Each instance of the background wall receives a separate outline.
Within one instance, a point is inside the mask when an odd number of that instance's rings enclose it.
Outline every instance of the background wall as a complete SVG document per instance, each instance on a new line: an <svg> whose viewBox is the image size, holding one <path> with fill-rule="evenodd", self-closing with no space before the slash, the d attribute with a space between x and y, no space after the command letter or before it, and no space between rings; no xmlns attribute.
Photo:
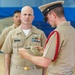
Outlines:
<svg viewBox="0 0 75 75"><path fill-rule="evenodd" d="M13 15L14 10L18 10L17 9L21 10L22 7L28 5L32 7L33 7L34 11L35 18L33 22L33 26L34 25L39 28L43 30L46 34L48 36L49 33L53 30L50 26L50 25L44 22L43 21L43 16L39 10L38 7L39 6L43 4L44 4L54 1L62 1L60 0L0 0L0 32L1 34L2 30L10 25L12 25L13 21L12 23L12 18L11 18ZM64 0L65 2L63 6L64 6L65 14L66 19L69 21L71 21L71 23L75 28L75 0Z"/></svg>
<svg viewBox="0 0 75 75"><path fill-rule="evenodd" d="M33 7L37 7L43 4L48 3L54 1L62 1L60 0L0 0L0 7L22 7L26 5L29 5ZM65 2L64 6L67 7L75 7L75 0L64 0Z"/></svg>

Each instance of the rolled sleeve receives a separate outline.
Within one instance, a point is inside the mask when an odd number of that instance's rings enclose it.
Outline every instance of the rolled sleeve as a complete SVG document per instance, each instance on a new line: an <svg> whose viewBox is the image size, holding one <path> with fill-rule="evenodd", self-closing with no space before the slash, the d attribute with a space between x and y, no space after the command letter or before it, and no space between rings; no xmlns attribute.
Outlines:
<svg viewBox="0 0 75 75"><path fill-rule="evenodd" d="M12 35L11 37L12 32L9 32L3 45L1 50L2 52L8 54L6 53L11 53L12 49L12 45L11 47L12 43L12 37L11 39Z"/></svg>

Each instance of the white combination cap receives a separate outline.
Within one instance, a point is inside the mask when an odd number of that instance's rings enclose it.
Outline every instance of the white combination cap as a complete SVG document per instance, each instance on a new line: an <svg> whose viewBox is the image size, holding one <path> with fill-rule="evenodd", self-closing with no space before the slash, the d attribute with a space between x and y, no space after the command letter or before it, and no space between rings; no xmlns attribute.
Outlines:
<svg viewBox="0 0 75 75"><path fill-rule="evenodd" d="M54 1L56 2L51 2L47 4L45 4L41 6L39 6L40 11L42 12L45 17L49 11L57 7L63 6L61 5L64 4L64 1Z"/></svg>

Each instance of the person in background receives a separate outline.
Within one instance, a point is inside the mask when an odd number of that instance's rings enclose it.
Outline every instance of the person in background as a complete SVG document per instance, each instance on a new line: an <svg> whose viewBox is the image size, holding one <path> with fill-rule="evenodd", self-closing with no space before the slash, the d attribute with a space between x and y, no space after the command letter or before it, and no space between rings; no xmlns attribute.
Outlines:
<svg viewBox="0 0 75 75"><path fill-rule="evenodd" d="M33 9L29 6L24 6L21 11L21 19L20 17L21 21L21 25L17 28L9 32L9 33L5 41L1 50L3 53L6 53L4 54L9 56L5 58L7 58L8 59L4 59L8 61L4 63L8 66L5 66L6 73L4 74L7 75L42 75L42 68L41 68L38 66L29 61L24 59L21 57L20 56L18 52L18 48L22 47L26 48L29 53L35 56L39 56L43 55L35 48L35 46L39 46L44 47L46 40L46 36L42 30L38 29L34 26L33 27L32 22L34 19L34 13Z"/></svg>
<svg viewBox="0 0 75 75"><path fill-rule="evenodd" d="M3 30L3 31L0 36L0 51L2 47L8 34L11 30L15 29L20 26L21 22L20 18L21 12L20 10L15 10L13 15L13 19L12 17L14 24L13 25L8 27L4 29ZM3 53L3 57L5 57L5 62L4 60L5 64L5 75L8 75L8 70L7 69L8 65L7 64L10 58L10 56L8 54L4 55ZM8 41L8 43L9 43L9 42Z"/></svg>
<svg viewBox="0 0 75 75"><path fill-rule="evenodd" d="M69 21L67 21L64 15L64 10L62 4L65 2L63 1L54 1L56 2L52 2L41 6L39 8L43 14L44 16L44 20L49 23L52 27L56 27L56 29L50 33L50 34L47 41L46 40L46 44L45 47L43 51L41 51L43 48L37 46L38 50L40 50L43 54L43 56L34 56L28 53L26 49L27 48L21 48L17 49L19 50L19 53L21 56L22 57L26 60L28 60L35 64L40 66L45 67L44 74L45 75L72 75L73 73L74 64L75 62L74 63L75 59L75 30L71 25Z"/></svg>
<svg viewBox="0 0 75 75"><path fill-rule="evenodd" d="M12 30L18 27L21 23L20 17L21 11L19 10L15 10L13 16L13 20L14 24L13 25L8 27L4 29L3 30L0 36L0 49L1 49L3 45L8 33Z"/></svg>

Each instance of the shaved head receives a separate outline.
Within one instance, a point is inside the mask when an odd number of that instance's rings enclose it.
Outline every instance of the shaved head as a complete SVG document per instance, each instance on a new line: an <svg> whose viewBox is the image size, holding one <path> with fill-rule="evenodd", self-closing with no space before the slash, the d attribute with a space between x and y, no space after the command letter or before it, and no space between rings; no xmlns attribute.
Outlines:
<svg viewBox="0 0 75 75"><path fill-rule="evenodd" d="M33 9L29 6L24 6L21 11L21 13L25 11L27 11L31 12L32 15L34 15L34 13Z"/></svg>

